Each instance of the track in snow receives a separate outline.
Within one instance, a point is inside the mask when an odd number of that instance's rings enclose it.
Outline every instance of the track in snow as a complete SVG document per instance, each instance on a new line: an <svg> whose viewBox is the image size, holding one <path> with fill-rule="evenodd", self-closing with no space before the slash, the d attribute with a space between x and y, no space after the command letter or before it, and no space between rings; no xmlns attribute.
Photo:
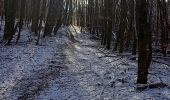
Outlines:
<svg viewBox="0 0 170 100"><path fill-rule="evenodd" d="M145 100L147 99L164 100L170 99L170 95L169 88L158 89L150 90L149 89L139 93L136 91L135 87L137 67L135 62L129 60L125 57L120 57L102 58L100 57L106 55L102 52L106 52L102 48L98 47L99 41L89 39L92 37L87 33L80 33L78 28L76 28L77 32L76 34L75 30L71 28L71 31L75 37L76 42L71 42L67 31L66 28L62 28L59 32L57 36L53 37L48 37L45 39L41 40L41 46L36 46L31 42L28 43L24 33L23 36L23 43L16 45L8 47L4 47L0 46L0 62L2 66L0 66L0 99L5 100L45 100ZM167 71L165 71L170 69L166 65L161 65L162 68L168 68L163 70L159 73L165 73L165 76L162 77L166 83L170 83L169 75ZM159 81L159 78L150 75L150 79L155 82ZM153 64L153 67L159 66L155 68L157 70L160 65L158 64ZM158 71L152 70L153 73Z"/></svg>

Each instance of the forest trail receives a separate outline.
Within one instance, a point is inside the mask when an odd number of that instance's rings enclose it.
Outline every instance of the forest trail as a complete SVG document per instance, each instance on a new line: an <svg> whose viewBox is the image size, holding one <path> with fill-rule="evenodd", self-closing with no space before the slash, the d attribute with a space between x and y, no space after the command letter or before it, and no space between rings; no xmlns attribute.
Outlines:
<svg viewBox="0 0 170 100"><path fill-rule="evenodd" d="M39 91L43 90L48 84L48 82L55 78L59 76L59 72L63 69L64 69L64 54L62 53L63 49L69 42L68 38L66 38L66 36L62 38L62 34L58 35L54 37L43 38L41 41L40 45L38 46L35 45L35 40L34 36L30 36L30 35L29 31L25 30L22 35L22 38L20 43L16 45L14 44L10 46L4 46L2 43L0 46L0 65L1 63L0 70L0 100L25 100L29 99L34 98L34 96L38 94Z"/></svg>
<svg viewBox="0 0 170 100"><path fill-rule="evenodd" d="M146 90L145 92L137 92L135 86L137 66L135 61L129 61L127 57L116 56L115 54L110 54L110 51L107 51L102 48L97 46L100 42L97 40L91 39L91 35L88 33L80 33L79 28L75 27L76 31L72 28L70 28L74 36L76 41L74 43L68 38L69 36L68 32L65 27L61 29L55 37L49 37L41 40L41 44L37 46L31 42L21 43L16 46L5 47L0 46L0 63L3 65L0 68L0 100L147 100L145 99L165 100L170 99L170 93L168 88L159 89L154 91L150 90ZM169 83L170 81L168 78L168 70L170 71L167 66L163 66L167 69L162 69L160 73L166 73L167 71L167 76L163 76L165 82ZM159 81L159 79L152 76L150 76L153 81ZM104 57L108 53L112 56L116 57ZM28 41L24 37L23 40ZM152 72L156 72L157 68Z"/></svg>

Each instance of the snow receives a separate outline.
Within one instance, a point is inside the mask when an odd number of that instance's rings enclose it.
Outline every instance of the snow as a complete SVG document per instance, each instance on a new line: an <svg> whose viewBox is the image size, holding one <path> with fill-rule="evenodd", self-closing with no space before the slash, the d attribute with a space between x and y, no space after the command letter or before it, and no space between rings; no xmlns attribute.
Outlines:
<svg viewBox="0 0 170 100"><path fill-rule="evenodd" d="M7 46L0 44L0 100L39 100L170 100L170 87L151 89L146 89L143 91L136 91L137 67L137 61L129 60L129 56L121 56L116 54L101 47L98 40L92 40L90 33L80 33L79 27L75 27L76 31L71 26L70 29L74 36L77 41L74 42L70 40L67 27L64 27L59 30L57 35L52 37L42 38L40 41L40 45L36 46L35 43L35 38L29 32L26 28L22 34L21 39L19 44L15 45ZM160 63L153 62L149 72L149 83L156 83L162 81L166 84L170 85L170 80L169 76L170 66L165 65ZM106 54L113 56L114 57L105 57Z"/></svg>

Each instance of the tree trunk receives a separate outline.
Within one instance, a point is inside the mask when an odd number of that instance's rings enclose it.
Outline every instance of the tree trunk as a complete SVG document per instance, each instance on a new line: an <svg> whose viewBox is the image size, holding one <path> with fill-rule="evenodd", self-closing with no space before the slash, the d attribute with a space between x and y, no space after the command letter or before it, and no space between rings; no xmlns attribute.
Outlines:
<svg viewBox="0 0 170 100"><path fill-rule="evenodd" d="M108 34L107 37L107 43L106 48L109 49L111 48L112 34L112 25L113 27L112 19L113 21L112 17L113 15L112 14L113 10L112 6L113 8L113 1L112 0L108 0L107 5L108 6L107 9L108 7L107 11L108 13L107 14L108 18L107 16L108 20L107 19L108 23L107 26L108 24L107 29L108 30L106 34Z"/></svg>
<svg viewBox="0 0 170 100"><path fill-rule="evenodd" d="M36 36L38 33L38 25L39 19L40 5L40 0L34 0L32 1L33 5L32 18L32 27L31 28L32 32L34 32Z"/></svg>
<svg viewBox="0 0 170 100"><path fill-rule="evenodd" d="M126 32L127 26L127 1L125 0L121 0L121 5L120 3L121 9L121 16L119 30L118 35L119 33L118 38L119 42L118 40L119 44L120 42L119 53L122 53L124 49L125 38L125 34L128 32Z"/></svg>
<svg viewBox="0 0 170 100"><path fill-rule="evenodd" d="M140 84L147 84L148 76L148 69L150 65L149 56L150 58L149 50L149 46L151 43L147 40L149 39L148 36L152 36L150 34L152 33L148 32L148 26L149 28L147 21L147 1L145 0L137 0L136 3L136 14L137 20L138 24L137 22L138 40L138 48L139 52L138 57L138 74L137 83Z"/></svg>
<svg viewBox="0 0 170 100"><path fill-rule="evenodd" d="M57 14L57 10L58 6L55 5L61 4L60 3L59 4L60 0L50 0L49 7L48 11L47 18L45 26L44 34L43 37L48 36L46 35L51 36L52 30L53 32L53 27L54 27L56 22L56 18L55 18Z"/></svg>
<svg viewBox="0 0 170 100"><path fill-rule="evenodd" d="M15 12L16 14L15 7L16 9L15 5L17 1L15 0L4 0L5 15L5 26L3 39L8 41L7 44L10 44L11 40L12 40L13 36L15 33L14 27L15 23Z"/></svg>
<svg viewBox="0 0 170 100"><path fill-rule="evenodd" d="M25 17L25 10L26 0L21 0L20 3L20 17L19 26L19 30L16 42L17 44L20 38L21 31L23 26L23 22Z"/></svg>

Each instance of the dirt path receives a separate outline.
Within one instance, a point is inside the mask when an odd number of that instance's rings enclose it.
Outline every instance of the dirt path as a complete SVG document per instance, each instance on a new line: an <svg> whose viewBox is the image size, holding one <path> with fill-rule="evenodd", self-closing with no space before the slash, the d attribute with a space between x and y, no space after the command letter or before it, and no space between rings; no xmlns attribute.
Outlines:
<svg viewBox="0 0 170 100"><path fill-rule="evenodd" d="M162 100L166 100L170 98L170 92L167 92L169 89L166 88L161 90L154 90L154 92L149 90L143 91L145 92L140 92L140 93L136 91L136 73L137 71L136 62L131 61L129 60L125 57L117 56L113 54L111 55L116 57L106 58L104 57L102 58L105 54L102 52L103 50L97 46L100 42L95 40L89 39L91 38L90 34L86 33L80 33L77 28L77 35L74 31L74 29L71 30L73 31L74 35L79 42L74 43L70 45L68 45L68 47L64 49L64 53L66 56L66 61L68 61L64 64L68 67L68 69L61 72L59 77L56 79L50 82L49 87L44 90L45 91L40 92L40 95L36 97L36 100L146 100L153 99L157 100L161 98ZM150 75L151 80L154 79L154 81L159 81L155 77L151 76ZM109 54L111 53L108 50ZM164 78L168 79L168 77ZM169 82L170 80L166 80Z"/></svg>
<svg viewBox="0 0 170 100"><path fill-rule="evenodd" d="M0 86L0 100L64 100L145 100L149 99L160 100L168 100L170 97L170 93L168 88L157 90L147 90L143 92L137 92L135 87L137 66L136 68L136 62L134 62L129 60L125 57L117 56L112 54L113 57L102 57L107 53L111 53L98 47L100 41L89 39L91 38L90 34L86 33L80 33L78 28L76 28L77 33L72 27L71 31L75 37L76 41L73 42L68 39L69 35L64 28L54 37L50 37L46 39L41 41L42 45L40 46L36 46L33 44L28 43L23 46L0 48L0 52L4 53L1 57L0 63L2 64L0 78L2 80ZM168 76L163 78L168 84L170 81ZM159 79L152 76L148 76L155 81L159 81ZM170 69L161 69L162 73ZM4 58L7 60L3 63ZM153 72L157 72L154 69Z"/></svg>
<svg viewBox="0 0 170 100"><path fill-rule="evenodd" d="M126 81L128 80L134 82L134 79L128 79L128 75L125 75L125 74L124 70L128 69L128 67L122 66L122 72L120 69L120 72L116 72L117 70L118 65L123 65L123 62L124 63L128 65L128 62L126 63L126 59L122 58L113 58L109 61L108 59L104 59L99 58L105 54L101 52L97 46L99 42L99 41L94 40L94 41L90 39L90 35L86 33L82 33L81 35L78 31L78 34L74 34L76 38L79 42L74 43L70 45L64 50L64 54L66 55L66 60L70 62L65 64L68 68L69 69L61 72L63 73L60 73L60 77L53 81L51 81L51 83L48 88L44 91L42 91L38 97L35 99L40 100L90 100L95 99L104 100L102 99L112 100L115 98L119 98L118 94L114 93L120 90L114 86L119 85L123 86L123 82L121 81ZM109 62L113 61L115 60L115 64L109 63ZM115 74L120 74L120 76L115 76Z"/></svg>

